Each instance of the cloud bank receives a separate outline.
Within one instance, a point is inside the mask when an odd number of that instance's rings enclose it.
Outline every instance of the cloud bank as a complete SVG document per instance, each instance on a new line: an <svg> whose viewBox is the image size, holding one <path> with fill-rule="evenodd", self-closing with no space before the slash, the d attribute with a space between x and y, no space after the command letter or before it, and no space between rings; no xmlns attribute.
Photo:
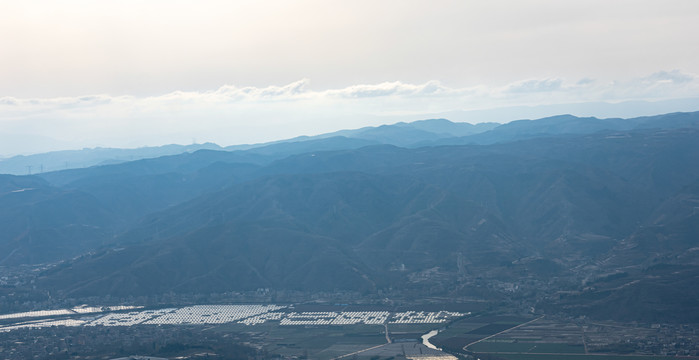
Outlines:
<svg viewBox="0 0 699 360"><path fill-rule="evenodd" d="M313 90L311 81L304 79L283 86L245 87L226 85L210 91L176 91L158 96L140 97L127 95L115 96L103 94L72 97L27 99L10 97L0 97L0 153L5 155L46 151L57 149L101 146L130 147L161 144L212 141L224 145L259 142L391 122L417 120L429 114L482 111L488 109L546 106L594 102L653 101L699 97L699 76L677 70L657 72L644 77L623 81L584 78L580 79L548 78L523 80L499 86L450 87L437 81L413 84L396 81L373 84L359 84L337 89ZM479 122L484 119L475 117L455 120ZM508 121L519 117L509 114L498 121ZM629 109L628 116L640 115ZM602 116L606 114L580 114Z"/></svg>

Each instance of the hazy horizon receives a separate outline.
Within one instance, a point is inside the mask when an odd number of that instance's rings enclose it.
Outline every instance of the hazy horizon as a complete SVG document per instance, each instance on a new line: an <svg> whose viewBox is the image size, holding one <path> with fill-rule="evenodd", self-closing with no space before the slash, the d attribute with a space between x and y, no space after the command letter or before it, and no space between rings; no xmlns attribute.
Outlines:
<svg viewBox="0 0 699 360"><path fill-rule="evenodd" d="M537 106L516 106L500 108L464 111L456 111L425 114L421 116L397 115L379 118L374 122L365 125L349 128L340 127L324 131L309 131L263 138L251 137L249 141L227 142L219 142L212 139L192 137L190 141L184 138L179 142L166 140L159 142L144 143L135 145L127 143L101 144L75 144L70 142L62 143L53 139L35 137L31 138L13 139L8 137L4 138L2 149L21 149L22 145L12 144L13 140L20 142L30 141L29 145L34 151L0 153L0 160L20 155L30 155L56 151L67 151L98 148L109 148L132 149L173 145L183 145L213 143L222 147L238 145L250 145L287 140L299 137L319 135L336 131L395 124L401 122L408 122L433 119L446 119L453 122L464 122L473 124L494 122L502 124L517 120L536 119L559 115L572 115L580 117L615 118L628 118L658 115L676 112L690 112L699 110L699 98L690 98L654 102L640 101L631 101L619 103L598 102L594 103L560 104ZM32 140L43 142L44 150L31 143ZM471 119L478 119L481 121L468 121Z"/></svg>
<svg viewBox="0 0 699 360"><path fill-rule="evenodd" d="M270 1L136 2L100 3L72 0L59 3L40 1L8 4L1 15L0 45L5 53L0 62L0 156L89 147L134 147L211 141L224 145L261 142L438 116L465 122L506 121L568 113L581 116L626 117L699 109L699 48L693 46L699 26L699 3L692 1L636 1L565 3L554 1L494 2L482 3L451 1L328 2L307 0L294 2ZM656 104L640 107L639 102Z"/></svg>

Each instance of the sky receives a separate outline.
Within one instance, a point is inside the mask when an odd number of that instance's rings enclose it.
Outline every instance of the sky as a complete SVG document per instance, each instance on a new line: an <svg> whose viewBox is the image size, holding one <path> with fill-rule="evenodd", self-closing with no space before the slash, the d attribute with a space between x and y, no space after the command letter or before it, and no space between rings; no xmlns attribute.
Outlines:
<svg viewBox="0 0 699 360"><path fill-rule="evenodd" d="M566 113L584 116L636 116L699 109L699 1L647 0L583 1L535 0L501 1L324 0L188 1L169 0L129 1L27 0L19 2L3 1L0 16L0 155L27 154L52 150L91 147L125 147L213 141L221 145L253 143L366 126L439 117L468 122L505 121Z"/></svg>

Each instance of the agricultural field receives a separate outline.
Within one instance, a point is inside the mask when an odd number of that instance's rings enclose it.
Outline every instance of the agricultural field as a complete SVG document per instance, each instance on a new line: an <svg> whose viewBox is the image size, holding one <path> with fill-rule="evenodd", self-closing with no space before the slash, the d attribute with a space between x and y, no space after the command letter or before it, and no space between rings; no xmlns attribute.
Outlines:
<svg viewBox="0 0 699 360"><path fill-rule="evenodd" d="M309 358L318 359L329 359L365 349L386 343L383 325L348 325L346 326L306 327L300 332L298 328L281 326L272 326L264 336L265 350L270 353L279 354L290 356L306 354Z"/></svg>
<svg viewBox="0 0 699 360"><path fill-rule="evenodd" d="M673 356L659 356L627 355L599 355L601 354L593 355L591 354L587 355L583 354L577 355L572 354L568 355L552 354L497 354L497 358L509 360L664 360L677 359ZM482 360L488 359L487 357L483 357Z"/></svg>
<svg viewBox="0 0 699 360"><path fill-rule="evenodd" d="M691 325L674 326L663 324L629 324L566 318L480 314L416 307L411 310L400 307L339 305L325 306L308 304L296 305L257 305L199 305L153 309L130 307L126 308L84 307L70 309L7 314L0 324L0 334L21 331L29 333L43 329L93 328L95 332L108 328L134 328L136 332L150 331L146 328L189 328L205 337L222 338L237 337L246 345L269 355L315 359L355 358L365 360L419 357L444 357L450 354L471 354L480 359L542 360L565 359L614 359L653 360L668 359L667 355L676 355L699 360L697 329ZM421 343L421 336L433 330L439 331L427 344L444 350L431 349Z"/></svg>
<svg viewBox="0 0 699 360"><path fill-rule="evenodd" d="M453 322L432 339L432 343L439 347L452 352L464 352L463 347L508 329L510 329L533 319L533 317L499 316L475 316L473 317L466 317Z"/></svg>
<svg viewBox="0 0 699 360"><path fill-rule="evenodd" d="M543 353L566 354L584 354L584 348L582 344L548 343L521 342L496 340L484 340L468 347L468 350L478 353Z"/></svg>
<svg viewBox="0 0 699 360"><path fill-rule="evenodd" d="M196 305L155 309L121 309L117 311L85 312L69 311L24 313L16 315L8 315L6 321L15 321L0 326L0 333L47 328L74 327L97 328L135 328L162 327L171 328L186 327L201 333L201 337L224 338L233 334L240 334L247 344L272 356L280 355L288 358L299 357L323 360L349 356L374 360L409 354L422 355L427 354L447 356L442 352L428 348L420 343L420 336L430 331L441 328L459 318L468 317L468 313L440 310L434 311L399 309L343 306L275 305ZM372 353L367 349L376 349Z"/></svg>
<svg viewBox="0 0 699 360"><path fill-rule="evenodd" d="M378 325L357 324L351 325L327 325L285 326L277 322L270 322L254 326L248 326L238 323L223 324L206 330L225 333L232 332L246 332L249 337L268 354L278 354L289 357L298 356L306 356L310 359L326 360L357 353L345 358L350 359L355 357L360 360L379 359L388 359L404 353L409 354L417 354L433 352L446 357L446 354L431 350L419 343L420 336L440 326L440 324L426 324L422 323L410 324L387 324L389 335L393 343L388 344L385 333L385 328L383 324Z"/></svg>
<svg viewBox="0 0 699 360"><path fill-rule="evenodd" d="M624 359L645 360L653 360L668 359L672 357L667 355L684 355L688 358L699 359L693 354L692 329L688 327L675 329L658 325L647 325L592 322L581 319L555 319L544 317L529 319L524 318L486 317L475 316L461 319L452 323L432 340L434 344L454 353L467 353L481 359L548 360L569 359L573 360L602 359L620 360ZM660 344L671 344L666 346Z"/></svg>

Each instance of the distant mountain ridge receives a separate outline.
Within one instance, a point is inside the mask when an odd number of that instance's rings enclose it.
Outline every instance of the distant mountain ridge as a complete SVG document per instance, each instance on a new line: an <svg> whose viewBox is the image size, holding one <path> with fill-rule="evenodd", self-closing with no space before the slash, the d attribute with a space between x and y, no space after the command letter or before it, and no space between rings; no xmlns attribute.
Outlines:
<svg viewBox="0 0 699 360"><path fill-rule="evenodd" d="M486 123L474 125L466 123L453 123L444 119L434 119L374 127L368 127L355 130L344 130L316 136L304 136L290 139L250 145L234 145L223 148L212 143L185 145L169 145L131 149L101 148L59 151L0 159L0 174L25 175L119 163L204 150L248 151L252 153L270 156L274 158L290 154L308 151L321 151L358 148L364 146L378 144L390 144L400 146L408 146L424 141L473 134L493 128L496 123Z"/></svg>
<svg viewBox="0 0 699 360"><path fill-rule="evenodd" d="M211 143L203 144L181 145L167 145L155 147L144 147L132 149L108 148L88 148L80 150L67 150L28 155L20 155L0 160L0 174L27 175L77 168L81 168L99 165L106 165L137 160L191 152L203 149L216 150L222 150L218 145Z"/></svg>
<svg viewBox="0 0 699 360"><path fill-rule="evenodd" d="M0 159L0 174L24 175L118 163L204 150L246 151L276 159L286 156L311 151L322 151L352 149L370 145L384 144L406 147L470 144L490 144L544 136L570 134L584 134L607 130L626 130L651 128L662 122L662 128L694 127L699 126L696 113L674 113L670 114L624 119L619 118L599 119L593 117L583 118L567 115L556 116L534 120L518 120L503 124L489 122L476 124L452 122L446 119L435 119L421 120L408 123L403 122L375 127L367 127L351 130L344 130L313 136L305 136L259 144L229 146L224 148L212 143L185 145L170 145L129 149L100 148L53 152Z"/></svg>
<svg viewBox="0 0 699 360"><path fill-rule="evenodd" d="M467 136L437 140L435 144L443 145L472 144L490 144L556 135L583 134L589 134L606 130L620 131L659 128L667 129L684 128L694 128L699 127L698 112L690 113L675 113L626 119L619 118L601 119L593 117L582 118L571 115L562 115L533 120L519 120L500 125L489 131Z"/></svg>

